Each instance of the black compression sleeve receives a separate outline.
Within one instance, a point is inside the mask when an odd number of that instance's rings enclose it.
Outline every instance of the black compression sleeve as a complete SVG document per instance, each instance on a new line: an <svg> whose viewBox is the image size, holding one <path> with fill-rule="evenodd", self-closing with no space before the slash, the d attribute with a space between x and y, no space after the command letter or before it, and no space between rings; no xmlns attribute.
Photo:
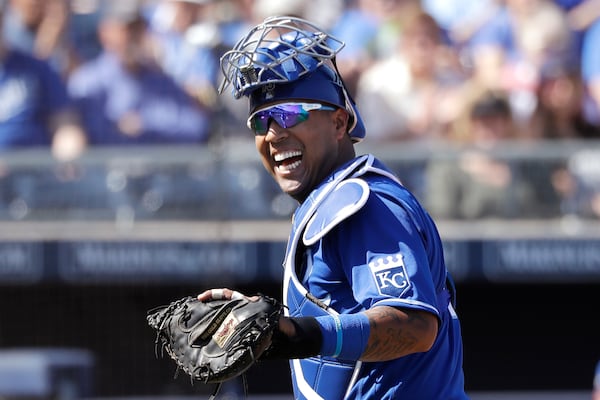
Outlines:
<svg viewBox="0 0 600 400"><path fill-rule="evenodd" d="M271 345L260 358L262 359L300 359L318 355L321 349L322 343L322 335L320 325L314 317L300 317L296 318L289 318L295 327L296 334L292 337L286 335L278 329L274 331Z"/></svg>

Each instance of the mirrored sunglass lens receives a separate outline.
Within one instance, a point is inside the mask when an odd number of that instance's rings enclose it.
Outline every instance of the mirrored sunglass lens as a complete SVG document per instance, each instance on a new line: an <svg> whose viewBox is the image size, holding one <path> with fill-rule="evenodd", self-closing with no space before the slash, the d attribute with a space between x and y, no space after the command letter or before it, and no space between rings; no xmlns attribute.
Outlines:
<svg viewBox="0 0 600 400"><path fill-rule="evenodd" d="M267 132L268 130L268 122L270 118L268 114L264 112L261 112L257 114L251 119L251 127L253 131L257 134L263 134Z"/></svg>
<svg viewBox="0 0 600 400"><path fill-rule="evenodd" d="M290 128L308 119L309 114L299 105L282 105L265 110L258 113L251 119L251 127L255 132L257 134L265 134L268 130L269 122L272 117L279 125L285 128Z"/></svg>
<svg viewBox="0 0 600 400"><path fill-rule="evenodd" d="M289 128L294 126L304 121L309 117L307 112L300 113L296 113L280 112L281 113L276 113L273 117L281 127Z"/></svg>

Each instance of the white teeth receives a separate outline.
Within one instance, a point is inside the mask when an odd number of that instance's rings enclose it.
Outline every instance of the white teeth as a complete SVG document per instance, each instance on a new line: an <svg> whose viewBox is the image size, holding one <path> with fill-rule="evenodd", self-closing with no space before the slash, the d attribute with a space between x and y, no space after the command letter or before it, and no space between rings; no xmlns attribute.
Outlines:
<svg viewBox="0 0 600 400"><path fill-rule="evenodd" d="M303 152L297 151L288 151L290 152L278 153L274 155L274 159L276 162L280 162L292 157L301 156Z"/></svg>
<svg viewBox="0 0 600 400"><path fill-rule="evenodd" d="M293 170L300 166L301 162L302 161L298 160L288 165L283 165L276 167L281 171L286 171L288 172Z"/></svg>

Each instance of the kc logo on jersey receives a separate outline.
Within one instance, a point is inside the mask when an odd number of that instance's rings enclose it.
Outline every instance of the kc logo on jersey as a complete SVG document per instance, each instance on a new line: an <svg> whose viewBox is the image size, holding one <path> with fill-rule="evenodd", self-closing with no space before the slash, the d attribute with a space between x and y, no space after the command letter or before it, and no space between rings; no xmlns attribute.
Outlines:
<svg viewBox="0 0 600 400"><path fill-rule="evenodd" d="M401 296L410 286L410 281L404 263L402 253L391 254L378 255L371 259L368 264L377 285L380 295Z"/></svg>

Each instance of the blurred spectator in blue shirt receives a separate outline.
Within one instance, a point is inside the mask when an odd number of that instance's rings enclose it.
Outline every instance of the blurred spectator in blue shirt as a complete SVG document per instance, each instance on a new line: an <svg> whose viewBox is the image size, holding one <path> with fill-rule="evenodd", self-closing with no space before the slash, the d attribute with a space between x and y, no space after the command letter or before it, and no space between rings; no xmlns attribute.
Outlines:
<svg viewBox="0 0 600 400"><path fill-rule="evenodd" d="M0 34L0 99L0 150L30 147L51 147L56 157L62 159L70 159L78 156L85 147L85 138L76 114L71 106L64 84L57 72L45 61L13 48L5 42ZM0 15L4 7L0 2Z"/></svg>
<svg viewBox="0 0 600 400"><path fill-rule="evenodd" d="M499 10L501 0L421 0L423 10L436 19L444 33L445 40L454 47L459 52L464 47L468 47L468 43L474 34L484 27ZM468 57L468 53L464 55Z"/></svg>
<svg viewBox="0 0 600 400"><path fill-rule="evenodd" d="M65 78L80 64L98 55L100 48L97 36L97 27L100 15L100 10L106 1L100 0L6 0L7 8L4 20L4 32L7 40L12 47L50 62L51 66Z"/></svg>
<svg viewBox="0 0 600 400"><path fill-rule="evenodd" d="M13 48L32 55L43 60L47 60L55 70L65 76L71 68L71 62L72 53L67 34L70 16L69 4L68 0L8 0L4 20L4 29L5 40Z"/></svg>
<svg viewBox="0 0 600 400"><path fill-rule="evenodd" d="M141 13L139 5L134 2L106 2L102 19L99 24L99 37L103 50L98 57L82 65L73 72L68 81L68 88L81 113L91 145L159 144L176 143L205 143L210 137L210 113L203 108L180 86L157 65L153 56L147 24Z"/></svg>
<svg viewBox="0 0 600 400"><path fill-rule="evenodd" d="M373 62L377 58L375 44L382 22L373 7L374 3L364 0L351 0L334 25L331 30L332 35L345 42L345 49L337 57L337 61L338 67L351 95L356 95L358 82L362 74Z"/></svg>
<svg viewBox="0 0 600 400"><path fill-rule="evenodd" d="M158 0L150 11L150 27L155 37L157 58L159 63L167 74L203 105L211 108L215 108L217 78L219 55L215 52L220 39L218 23L210 12L215 0Z"/></svg>
<svg viewBox="0 0 600 400"><path fill-rule="evenodd" d="M349 0L336 22L331 29L332 35L345 42L345 50L337 56L337 65L351 96L357 95L359 81L362 75L374 62L388 58L395 53L407 22L413 19L414 15L421 12L420 2L416 0Z"/></svg>
<svg viewBox="0 0 600 400"><path fill-rule="evenodd" d="M475 70L475 77L486 89L507 90L515 118L518 123L527 123L536 105L536 92L541 70L548 62L559 60L571 63L576 57L576 49L571 30L563 10L550 0L506 0L503 9L471 39L471 46Z"/></svg>

